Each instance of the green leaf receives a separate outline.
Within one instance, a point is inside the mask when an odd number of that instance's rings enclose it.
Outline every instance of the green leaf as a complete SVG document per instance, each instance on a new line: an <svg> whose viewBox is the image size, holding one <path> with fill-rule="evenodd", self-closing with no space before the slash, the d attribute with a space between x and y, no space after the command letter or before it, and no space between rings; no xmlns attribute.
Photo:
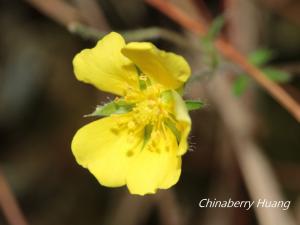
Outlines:
<svg viewBox="0 0 300 225"><path fill-rule="evenodd" d="M210 40L214 40L220 33L224 25L224 23L225 21L223 16L219 16L215 18L212 23L210 27L206 36L207 39Z"/></svg>
<svg viewBox="0 0 300 225"><path fill-rule="evenodd" d="M197 100L185 100L185 102L186 106L189 111L200 109L204 107L205 105L205 103L201 101Z"/></svg>
<svg viewBox="0 0 300 225"><path fill-rule="evenodd" d="M143 144L142 149L146 146L147 143L150 139L153 128L154 127L150 124L149 124L145 126L144 129L144 140Z"/></svg>
<svg viewBox="0 0 300 225"><path fill-rule="evenodd" d="M271 50L267 49L259 49L251 53L248 57L249 61L253 64L257 66L261 66L266 64L267 63L274 57L274 53Z"/></svg>
<svg viewBox="0 0 300 225"><path fill-rule="evenodd" d="M142 74L142 70L136 65L134 65L136 69L138 76L141 76Z"/></svg>
<svg viewBox="0 0 300 225"><path fill-rule="evenodd" d="M181 135L179 131L176 126L176 124L169 119L166 119L164 122L165 124L171 131L175 136L177 141L177 143L179 143L181 138Z"/></svg>
<svg viewBox="0 0 300 225"><path fill-rule="evenodd" d="M97 106L94 112L90 114L84 116L84 117L101 116L108 116L112 114L122 114L131 111L134 106L133 104L129 104L124 101L125 100L120 99L117 101L112 101L106 104L99 106Z"/></svg>
<svg viewBox="0 0 300 225"><path fill-rule="evenodd" d="M223 16L219 16L213 21L206 35L205 36L200 38L204 58L203 60L205 64L207 64L214 70L218 67L219 63L219 55L214 45L214 41L217 37L221 31L223 27L225 21Z"/></svg>
<svg viewBox="0 0 300 225"><path fill-rule="evenodd" d="M219 56L219 54L215 47L214 42L220 32L223 25L224 20L223 17L218 17L212 24L212 25L207 34L207 35L201 38L201 43L203 54L204 55L203 62L211 67L212 70L214 70L218 67L220 59Z"/></svg>
<svg viewBox="0 0 300 225"><path fill-rule="evenodd" d="M234 95L239 96L241 96L246 90L250 82L250 78L246 74L242 74L238 76L235 80L233 84L232 90L234 94Z"/></svg>
<svg viewBox="0 0 300 225"><path fill-rule="evenodd" d="M276 82L280 83L284 83L288 82L291 78L290 74L286 72L272 68L268 67L267 68L263 68L262 70L269 79Z"/></svg>

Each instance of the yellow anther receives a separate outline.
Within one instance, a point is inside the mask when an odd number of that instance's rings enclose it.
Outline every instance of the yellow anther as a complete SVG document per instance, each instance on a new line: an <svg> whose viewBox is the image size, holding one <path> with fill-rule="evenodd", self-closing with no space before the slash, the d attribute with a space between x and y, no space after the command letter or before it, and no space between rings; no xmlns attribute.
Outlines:
<svg viewBox="0 0 300 225"><path fill-rule="evenodd" d="M148 100L148 106L153 106L157 105L157 102L154 100Z"/></svg>
<svg viewBox="0 0 300 225"><path fill-rule="evenodd" d="M136 128L136 125L134 121L129 121L127 127L128 125L129 130L132 130Z"/></svg>

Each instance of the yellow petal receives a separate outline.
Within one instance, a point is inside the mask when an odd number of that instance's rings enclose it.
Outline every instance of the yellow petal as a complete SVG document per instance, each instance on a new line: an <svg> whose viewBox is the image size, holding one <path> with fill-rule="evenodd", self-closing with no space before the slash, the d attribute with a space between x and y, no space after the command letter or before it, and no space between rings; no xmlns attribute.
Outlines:
<svg viewBox="0 0 300 225"><path fill-rule="evenodd" d="M88 168L90 171L102 185L110 187L116 187L124 185L126 182L126 177L128 166L132 158L131 152L141 148L143 133L138 134L136 139L129 135L127 129L120 129L119 125L120 121L127 121L131 119L130 117L117 115L98 120L87 125L81 128L75 135L72 142L72 151L78 163L84 167Z"/></svg>
<svg viewBox="0 0 300 225"><path fill-rule="evenodd" d="M133 62L147 75L153 80L163 85L167 89L176 89L182 86L182 85L189 77L191 72L188 64L182 56L177 55L173 53L169 53L158 49L152 44L147 42L133 42L128 44L122 49L122 53L126 56Z"/></svg>
<svg viewBox="0 0 300 225"><path fill-rule="evenodd" d="M121 35L117 34L119 33L112 32L99 41L95 47L91 49L86 49L77 54L73 60L74 72L78 80L91 84L104 91L113 93L119 95L124 95L125 91L129 88L138 89L138 79L135 66L125 56L121 54L121 49L125 46L125 42Z"/></svg>
<svg viewBox="0 0 300 225"><path fill-rule="evenodd" d="M176 125L181 134L181 138L179 144L178 153L179 155L183 155L188 149L188 136L190 132L191 128L191 120L185 103L182 98L177 92L172 90L172 92L174 100L174 104L175 108L174 111L176 119L178 122Z"/></svg>
<svg viewBox="0 0 300 225"><path fill-rule="evenodd" d="M155 137L152 134L148 145L134 158L128 171L127 180L127 185L130 193L134 194L143 195L151 193L155 193L158 188L163 189L169 188L175 184L176 184L180 176L181 170L181 157L177 155L177 145L175 136L168 129L165 131L165 135L162 133ZM150 146L154 138L154 144L158 145L156 149Z"/></svg>

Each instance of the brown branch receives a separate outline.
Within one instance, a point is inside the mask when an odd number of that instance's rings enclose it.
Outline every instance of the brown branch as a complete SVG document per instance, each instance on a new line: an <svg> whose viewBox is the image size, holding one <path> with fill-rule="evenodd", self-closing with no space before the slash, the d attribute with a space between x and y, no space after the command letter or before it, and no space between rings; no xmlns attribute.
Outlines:
<svg viewBox="0 0 300 225"><path fill-rule="evenodd" d="M139 41L163 39L178 46L185 48L191 48L191 45L186 42L184 37L178 33L164 28L156 27L149 27L133 30L124 30L119 32L124 38L128 42L135 41ZM79 36L85 39L88 39L93 41L97 41L101 38L105 36L107 32L77 23L72 23L74 24L70 24L69 29L70 32Z"/></svg>
<svg viewBox="0 0 300 225"><path fill-rule="evenodd" d="M230 44L222 38L216 39L215 46L222 54L233 62L237 64L242 68L257 82L267 91L271 94L271 96L275 99L293 115L296 120L300 123L300 105L281 87L272 81L267 78L265 74L256 67L248 62L245 56L244 56L236 49ZM195 19L191 18L180 9L174 5L167 1L161 0L144 0L151 5L156 8L179 24L183 27L192 32L198 35L205 35L208 29L206 25L200 21Z"/></svg>
<svg viewBox="0 0 300 225"><path fill-rule="evenodd" d="M77 9L73 6L61 0L24 0L26 1L38 10L40 11L60 24L65 25L63 26L68 27L71 23L78 22L83 22L83 19L81 15Z"/></svg>
<svg viewBox="0 0 300 225"><path fill-rule="evenodd" d="M12 191L11 190L3 173L1 169L0 167L0 205L3 211L3 213L10 225L26 225L28 224L25 219L25 218L20 209Z"/></svg>
<svg viewBox="0 0 300 225"><path fill-rule="evenodd" d="M102 31L108 31L109 29L109 25L107 22L103 12L100 6L96 0L75 0L75 1L80 13L90 27L96 28Z"/></svg>

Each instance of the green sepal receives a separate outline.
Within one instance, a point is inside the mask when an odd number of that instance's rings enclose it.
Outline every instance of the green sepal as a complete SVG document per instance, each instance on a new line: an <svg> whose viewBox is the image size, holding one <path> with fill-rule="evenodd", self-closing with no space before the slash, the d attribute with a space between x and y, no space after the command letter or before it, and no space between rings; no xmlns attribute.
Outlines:
<svg viewBox="0 0 300 225"><path fill-rule="evenodd" d="M165 90L167 91L163 91L160 95L160 99L161 97L162 102L167 103L171 103L169 102L173 101L173 95L171 90Z"/></svg>
<svg viewBox="0 0 300 225"><path fill-rule="evenodd" d="M144 90L148 88L146 87L151 85L151 82L149 78L147 76L146 79L147 80L141 79L142 75L143 77L144 75L141 69L136 65L135 66L139 80L139 84L140 90Z"/></svg>
<svg viewBox="0 0 300 225"><path fill-rule="evenodd" d="M153 125L149 124L145 126L144 129L144 140L142 148L143 150L144 148L150 139L153 128Z"/></svg>
<svg viewBox="0 0 300 225"><path fill-rule="evenodd" d="M141 76L142 74L142 70L136 65L134 65L136 69L138 76Z"/></svg>
<svg viewBox="0 0 300 225"><path fill-rule="evenodd" d="M189 111L196 110L203 108L205 105L206 104L202 101L198 100L185 100L185 102L186 106Z"/></svg>
<svg viewBox="0 0 300 225"><path fill-rule="evenodd" d="M181 137L180 131L177 129L176 124L169 119L165 119L167 120L164 120L164 124L168 127L175 136L178 144L180 143Z"/></svg>
<svg viewBox="0 0 300 225"><path fill-rule="evenodd" d="M122 99L120 99L116 101L112 101L106 104L97 106L95 110L95 111L90 114L84 116L84 117L103 116L108 116L112 114L121 114L129 112L133 109L134 105L135 104L129 104L125 101Z"/></svg>

